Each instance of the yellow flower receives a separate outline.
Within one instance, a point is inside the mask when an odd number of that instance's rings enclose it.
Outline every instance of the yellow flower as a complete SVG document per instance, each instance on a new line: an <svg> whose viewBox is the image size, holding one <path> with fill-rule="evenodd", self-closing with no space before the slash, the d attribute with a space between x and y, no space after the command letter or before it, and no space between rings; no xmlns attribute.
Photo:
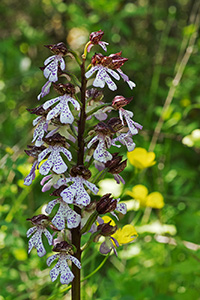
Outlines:
<svg viewBox="0 0 200 300"><path fill-rule="evenodd" d="M130 242L134 240L138 235L133 225L128 224L128 225L123 226L123 228L119 228L113 235L110 236L116 239L118 241L119 245L122 245ZM107 223L110 221L111 221L110 225L114 226L116 225L113 219L112 219L108 216L103 216L102 218L106 224ZM114 242L113 244L115 245Z"/></svg>
<svg viewBox="0 0 200 300"><path fill-rule="evenodd" d="M155 158L155 153L153 152L147 152L147 150L143 148L137 147L132 151L127 153L127 156L130 163L134 166L139 169L144 169L152 166L156 163Z"/></svg>
<svg viewBox="0 0 200 300"><path fill-rule="evenodd" d="M128 225L123 226L123 228L119 228L112 236L114 238L118 241L119 245L121 245L129 243L135 239L138 235L133 225L128 224Z"/></svg>
<svg viewBox="0 0 200 300"><path fill-rule="evenodd" d="M146 206L149 207L160 209L164 206L164 199L161 193L157 192L153 192L149 194L146 199Z"/></svg>
<svg viewBox="0 0 200 300"><path fill-rule="evenodd" d="M134 199L138 201L139 201L141 206L147 206L145 205L146 203L146 198L148 194L148 189L143 185L139 185L141 184L134 186L132 189L132 191L127 191L128 196L129 195Z"/></svg>
<svg viewBox="0 0 200 300"><path fill-rule="evenodd" d="M149 194L148 193L148 189L143 185L137 185L132 188L132 191L127 191L128 196L129 195L136 200L140 202L140 206L145 207L150 207L160 209L164 206L164 199L161 193L157 192L153 192Z"/></svg>

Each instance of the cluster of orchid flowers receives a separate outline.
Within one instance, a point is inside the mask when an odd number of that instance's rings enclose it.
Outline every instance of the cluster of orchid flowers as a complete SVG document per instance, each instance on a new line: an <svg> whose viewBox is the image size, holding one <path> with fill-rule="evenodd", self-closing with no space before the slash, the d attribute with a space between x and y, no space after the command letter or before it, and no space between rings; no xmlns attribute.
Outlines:
<svg viewBox="0 0 200 300"><path fill-rule="evenodd" d="M120 75L132 90L135 85L120 69L128 59L121 57L121 52L107 56L97 53L92 57L90 66L83 76L86 81L96 72L96 76L93 82L94 88L87 89L85 95L85 108L84 115L88 125L81 140L84 144L84 164L76 163L77 154L79 150L78 146L80 119L80 112L83 106L77 95L81 92L81 84L76 86L70 82L64 83L58 83L58 79L63 78L73 82L76 77L65 70L65 64L64 57L68 55L73 56L79 62L73 51L67 49L64 43L57 44L45 46L55 54L46 59L42 68L43 73L47 81L38 96L38 100L49 94L52 85L59 95L55 98L48 100L37 108L27 109L38 117L32 122L35 127L32 143L25 152L35 159L29 174L24 181L24 185L31 185L36 175L36 169L44 176L41 182L43 193L54 187L54 191L50 195L56 197L46 205L45 213L29 219L34 226L28 230L29 246L28 253L35 247L39 257L45 256L46 251L42 241L43 233L56 254L47 258L48 267L55 259L59 260L50 272L51 280L55 281L60 273L60 282L65 285L73 281L74 275L68 265L69 260L80 269L82 264L76 257L76 248L72 243L71 230L79 226L81 234L90 233L89 240L98 241L101 236L105 236L105 240L100 247L100 252L105 255L113 250L117 255L116 248L123 243L118 241L115 237L118 231L116 226L111 221L105 222L103 215L110 214L118 219L117 213L126 215L126 205L113 198L111 194L103 195L98 201L91 198L91 194L97 195L99 190L95 178L91 180L92 173L89 169L92 163L98 171L98 179L107 172L111 172L118 183L124 181L120 174L126 166L126 162L117 152L113 153L108 152L111 146L120 148L121 146L118 142L126 146L128 151L132 151L135 146L133 138L143 126L132 120L133 113L123 108L133 99L120 96L114 97L111 105L102 102L103 94L95 88L103 88L106 82L109 89L113 91L117 90L117 86L110 76L119 81ZM101 41L104 32L99 31L91 33L90 40L86 45L82 58L85 62L86 56L94 45L100 45L106 52L108 43ZM126 242L132 241L137 235L133 225L129 230L129 237ZM119 110L119 116L106 120L111 110ZM97 118L98 122L91 130L92 116ZM74 210L75 206L80 208L81 215ZM58 209L55 214L53 208L57 205Z"/></svg>

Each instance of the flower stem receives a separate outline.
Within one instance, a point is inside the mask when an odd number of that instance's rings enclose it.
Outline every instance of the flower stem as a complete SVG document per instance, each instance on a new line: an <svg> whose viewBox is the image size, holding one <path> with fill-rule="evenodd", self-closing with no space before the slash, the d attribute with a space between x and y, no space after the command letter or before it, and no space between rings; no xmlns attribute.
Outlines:
<svg viewBox="0 0 200 300"><path fill-rule="evenodd" d="M82 105L81 107L80 118L78 122L78 146L77 161L77 165L83 165L84 163L84 149L85 145L84 140L84 134L85 128L86 114L85 110L86 102L85 98L87 81L85 77L85 59L83 58L81 66L81 101ZM75 277L72 283L72 300L80 300L81 298L80 273L80 269L75 266L77 265L73 264L72 265L72 271ZM80 224L79 226L73 229L72 230L72 244L76 247L77 251L74 256L81 262L81 237ZM80 215L81 215L81 210L78 206L74 206L74 211Z"/></svg>

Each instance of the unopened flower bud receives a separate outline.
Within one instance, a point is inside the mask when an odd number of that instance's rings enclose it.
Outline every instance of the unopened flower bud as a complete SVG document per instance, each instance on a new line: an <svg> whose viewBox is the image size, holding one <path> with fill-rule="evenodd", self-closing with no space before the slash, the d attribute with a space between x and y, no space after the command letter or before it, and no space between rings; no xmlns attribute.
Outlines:
<svg viewBox="0 0 200 300"><path fill-rule="evenodd" d="M114 133L120 130L124 127L122 123L120 118L116 117L111 118L109 121L108 119L107 125L112 129L110 130Z"/></svg>
<svg viewBox="0 0 200 300"><path fill-rule="evenodd" d="M68 243L65 241L61 241L60 243L56 243L56 244L53 248L52 250L55 252L64 252L71 253L72 255L73 251L73 246Z"/></svg>
<svg viewBox="0 0 200 300"><path fill-rule="evenodd" d="M61 43L50 45L46 45L44 46L51 50L51 52L52 52L56 55L66 56L65 55L67 54L68 50L66 46L63 42L59 42Z"/></svg>
<svg viewBox="0 0 200 300"><path fill-rule="evenodd" d="M47 148L43 146L37 147L38 146L27 145L28 149L29 148L28 150L24 150L27 155L32 157L37 158L40 153Z"/></svg>
<svg viewBox="0 0 200 300"><path fill-rule="evenodd" d="M100 133L104 135L110 135L112 133L111 128L111 127L107 125L107 124L103 122L99 122L96 126L95 128L95 132Z"/></svg>
<svg viewBox="0 0 200 300"><path fill-rule="evenodd" d="M93 101L101 101L103 97L103 93L102 92L97 90L98 89L93 88L92 89L88 89L86 92L86 96L88 100L89 98L90 103L93 99Z"/></svg>
<svg viewBox="0 0 200 300"><path fill-rule="evenodd" d="M35 108L27 109L29 108L25 109L30 112L32 114L38 115L39 116L43 116L47 115L50 110L49 107L46 111L43 107L43 105L42 105L40 106L39 106Z"/></svg>
<svg viewBox="0 0 200 300"><path fill-rule="evenodd" d="M43 141L49 145L53 146L57 144L62 144L60 145L65 146L66 141L65 138L58 133L56 133L51 136L47 138L43 138Z"/></svg>
<svg viewBox="0 0 200 300"><path fill-rule="evenodd" d="M110 225L111 221L107 222L109 223L104 223L97 226L97 231L101 230L100 231L100 234L104 236L108 236L112 235L116 232L117 228L116 224L115 226Z"/></svg>
<svg viewBox="0 0 200 300"><path fill-rule="evenodd" d="M39 225L41 226L48 225L49 221L50 221L49 217L43 214L40 214L31 218L27 218L27 220L32 222L32 224L36 226Z"/></svg>
<svg viewBox="0 0 200 300"><path fill-rule="evenodd" d="M71 95L75 94L75 88L73 84L69 83L65 84L59 83L57 84L53 83L53 86L56 91L60 94L62 95L66 94L70 94Z"/></svg>
<svg viewBox="0 0 200 300"><path fill-rule="evenodd" d="M104 56L100 53L96 53L92 58L91 61L92 65L96 65L101 63L101 61Z"/></svg>
<svg viewBox="0 0 200 300"><path fill-rule="evenodd" d="M113 200L112 196L111 198L111 193L108 193L106 194L97 202L96 207L96 211L100 214L104 214L109 212L114 211L117 205L117 200Z"/></svg>
<svg viewBox="0 0 200 300"><path fill-rule="evenodd" d="M127 164L127 159L123 161L122 160L122 156L118 156L118 153L113 153L112 156L113 156L112 160L111 160L107 162L106 161L105 167L109 169L108 172L112 174L118 174L122 172L125 168Z"/></svg>
<svg viewBox="0 0 200 300"><path fill-rule="evenodd" d="M126 98L122 96L117 96L113 99L112 103L112 107L115 109L119 109L130 103L132 101L133 97L127 98Z"/></svg>
<svg viewBox="0 0 200 300"><path fill-rule="evenodd" d="M70 175L74 177L78 176L82 176L83 178L87 180L91 177L91 173L90 170L89 170L83 165L80 165L72 167L70 171Z"/></svg>
<svg viewBox="0 0 200 300"><path fill-rule="evenodd" d="M112 58L112 67L110 68L114 69L117 69L121 67L127 60L128 62L128 58L125 58L121 57L122 52L120 50L120 52L113 54L109 55L110 58Z"/></svg>
<svg viewBox="0 0 200 300"><path fill-rule="evenodd" d="M98 43L101 39L104 34L105 33L101 30L98 31L94 32L93 31L90 35L90 41L94 44L98 44Z"/></svg>

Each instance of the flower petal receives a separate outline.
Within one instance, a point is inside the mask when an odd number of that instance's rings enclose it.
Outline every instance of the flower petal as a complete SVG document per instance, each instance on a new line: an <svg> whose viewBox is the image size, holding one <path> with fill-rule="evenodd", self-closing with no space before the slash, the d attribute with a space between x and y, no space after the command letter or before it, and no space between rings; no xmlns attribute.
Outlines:
<svg viewBox="0 0 200 300"><path fill-rule="evenodd" d="M46 237L50 246L51 245L53 244L53 238L49 231L45 228L43 232Z"/></svg>
<svg viewBox="0 0 200 300"><path fill-rule="evenodd" d="M55 59L56 55L54 55L49 57L44 61L44 65L46 65L50 63L51 61Z"/></svg>
<svg viewBox="0 0 200 300"><path fill-rule="evenodd" d="M54 206L58 203L59 203L58 199L55 199L51 201L47 204L45 211L47 214L50 214Z"/></svg>
<svg viewBox="0 0 200 300"><path fill-rule="evenodd" d="M52 170L57 174L61 174L63 173L67 170L67 166L60 155L58 153L56 160L57 161L54 161Z"/></svg>
<svg viewBox="0 0 200 300"><path fill-rule="evenodd" d="M41 152L38 156L38 162L40 162L46 157L48 153L52 151L52 147L48 147L50 148L47 148Z"/></svg>
<svg viewBox="0 0 200 300"><path fill-rule="evenodd" d="M61 152L67 157L70 162L72 158L72 155L70 151L63 147L60 147L59 150Z"/></svg>
<svg viewBox="0 0 200 300"><path fill-rule="evenodd" d="M40 167L39 169L39 173L43 175L47 175L52 167L53 166L53 162L52 161L48 159L48 160L43 163Z"/></svg>
<svg viewBox="0 0 200 300"><path fill-rule="evenodd" d="M35 226L30 228L29 228L26 234L28 239L37 229L37 226Z"/></svg>
<svg viewBox="0 0 200 300"><path fill-rule="evenodd" d="M72 261L80 270L81 268L81 264L77 258L71 255L66 255L66 259L68 259Z"/></svg>
<svg viewBox="0 0 200 300"><path fill-rule="evenodd" d="M60 97L57 97L53 99L47 101L43 104L43 108L46 110L47 109L54 104L59 101L60 101L62 96L58 96Z"/></svg>
<svg viewBox="0 0 200 300"><path fill-rule="evenodd" d="M88 71L85 73L85 76L87 79L93 75L99 68L99 66L95 66L93 67Z"/></svg>
<svg viewBox="0 0 200 300"><path fill-rule="evenodd" d="M83 183L95 194L97 194L99 190L100 189L96 187L96 185L86 180L83 180Z"/></svg>
<svg viewBox="0 0 200 300"><path fill-rule="evenodd" d="M55 254L53 255L49 257L48 257L46 262L49 267L53 261L57 258L59 254Z"/></svg>
<svg viewBox="0 0 200 300"><path fill-rule="evenodd" d="M57 278L60 272L60 263L58 262L52 269L50 272L50 276L53 283Z"/></svg>

